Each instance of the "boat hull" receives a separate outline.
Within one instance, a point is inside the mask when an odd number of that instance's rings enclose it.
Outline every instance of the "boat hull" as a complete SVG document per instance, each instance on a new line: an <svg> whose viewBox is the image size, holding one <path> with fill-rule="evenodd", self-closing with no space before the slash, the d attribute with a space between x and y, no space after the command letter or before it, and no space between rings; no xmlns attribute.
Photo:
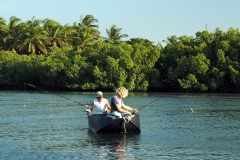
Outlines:
<svg viewBox="0 0 240 160"><path fill-rule="evenodd" d="M108 114L99 114L95 115L89 115L88 118L89 127L92 131L97 132L113 132L124 133L141 132L140 129L140 118L139 114L135 114L134 116L129 119L130 118L121 118Z"/></svg>

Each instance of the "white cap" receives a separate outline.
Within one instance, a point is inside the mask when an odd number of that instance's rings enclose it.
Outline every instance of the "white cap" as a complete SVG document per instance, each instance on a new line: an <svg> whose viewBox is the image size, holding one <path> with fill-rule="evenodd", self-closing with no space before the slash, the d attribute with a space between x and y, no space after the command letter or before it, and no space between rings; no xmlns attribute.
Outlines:
<svg viewBox="0 0 240 160"><path fill-rule="evenodd" d="M100 91L99 90L96 94L97 99L98 98L103 96L103 93Z"/></svg>

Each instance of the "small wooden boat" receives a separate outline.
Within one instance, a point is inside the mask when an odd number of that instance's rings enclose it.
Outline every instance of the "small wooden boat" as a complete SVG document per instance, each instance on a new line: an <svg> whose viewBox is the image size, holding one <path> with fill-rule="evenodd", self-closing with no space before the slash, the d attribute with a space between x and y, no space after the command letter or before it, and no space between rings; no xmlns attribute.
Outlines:
<svg viewBox="0 0 240 160"><path fill-rule="evenodd" d="M134 115L130 117L126 117L120 118L116 116L109 114L97 114L89 115L88 118L89 127L92 131L97 132L111 132L126 133L130 133L134 132L138 133L141 132L140 127L140 117L138 113L135 113Z"/></svg>

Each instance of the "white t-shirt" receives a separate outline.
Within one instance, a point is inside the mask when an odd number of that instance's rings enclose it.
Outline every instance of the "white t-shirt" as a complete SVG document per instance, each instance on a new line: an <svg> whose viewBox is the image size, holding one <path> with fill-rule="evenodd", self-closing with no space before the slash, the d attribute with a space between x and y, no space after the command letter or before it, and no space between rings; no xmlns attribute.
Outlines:
<svg viewBox="0 0 240 160"><path fill-rule="evenodd" d="M103 114L103 112L107 110L107 106L106 105L107 99L103 98L101 102L98 101L98 99L94 99L94 100L93 104L94 102L94 107L92 111L92 114Z"/></svg>

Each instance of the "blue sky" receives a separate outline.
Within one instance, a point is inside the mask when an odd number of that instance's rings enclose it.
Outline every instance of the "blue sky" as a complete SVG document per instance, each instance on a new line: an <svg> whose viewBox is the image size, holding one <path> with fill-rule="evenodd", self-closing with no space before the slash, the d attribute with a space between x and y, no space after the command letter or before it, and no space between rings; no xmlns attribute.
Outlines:
<svg viewBox="0 0 240 160"><path fill-rule="evenodd" d="M160 42L164 44L162 41L173 35L180 36L195 36L196 31L204 31L207 26L208 31L213 32L218 27L225 32L231 27L236 28L240 28L240 19L238 18L240 14L240 0L148 0L121 0L117 1L111 0L42 0L0 0L0 17L5 18L8 23L11 16L16 16L25 22L33 17L40 19L50 18L58 22L63 25L68 24L72 25L75 22L80 22L80 15L92 14L98 20L99 30L101 32L101 36L106 36L106 29L109 29L113 24L122 29L122 34L127 34L130 36L123 40L127 40L131 38L145 38L155 43Z"/></svg>

